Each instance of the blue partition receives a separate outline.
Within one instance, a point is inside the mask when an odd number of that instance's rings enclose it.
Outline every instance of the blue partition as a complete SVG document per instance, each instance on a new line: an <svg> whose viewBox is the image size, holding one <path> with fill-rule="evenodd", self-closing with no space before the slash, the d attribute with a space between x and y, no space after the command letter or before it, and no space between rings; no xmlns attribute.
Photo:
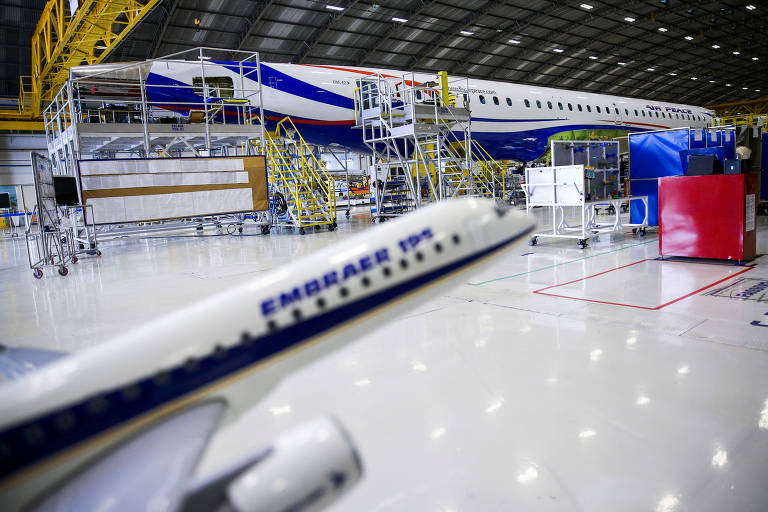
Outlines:
<svg viewBox="0 0 768 512"><path fill-rule="evenodd" d="M629 135L630 175L632 179L653 178L664 176L684 174L679 153L680 151L689 149L689 129L679 129L666 131L635 133Z"/></svg>
<svg viewBox="0 0 768 512"><path fill-rule="evenodd" d="M680 152L690 149L689 130L685 129L638 133L629 134L630 176L630 195L649 195L649 225L658 226L658 177L666 176L683 175L684 170ZM645 214L643 204L633 201L630 212L630 219L632 223L641 223Z"/></svg>
<svg viewBox="0 0 768 512"><path fill-rule="evenodd" d="M689 146L691 149L698 148L703 148L707 147L707 134L705 129L691 129L690 132Z"/></svg>
<svg viewBox="0 0 768 512"><path fill-rule="evenodd" d="M647 195L649 212L648 219L648 224L652 226L658 226L658 179L647 179L643 180L630 180L630 192L631 196ZM630 222L636 224L641 223L645 215L644 205L639 201L631 201L630 208Z"/></svg>

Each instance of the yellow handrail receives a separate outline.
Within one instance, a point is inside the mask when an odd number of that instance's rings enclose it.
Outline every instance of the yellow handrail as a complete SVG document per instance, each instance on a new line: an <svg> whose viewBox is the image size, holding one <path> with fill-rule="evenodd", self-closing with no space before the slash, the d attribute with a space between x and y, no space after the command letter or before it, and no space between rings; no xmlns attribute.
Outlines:
<svg viewBox="0 0 768 512"><path fill-rule="evenodd" d="M287 116L277 123L275 131L276 136L280 137L281 130L285 138L292 140L297 143L297 156L300 160L300 167L304 170L309 172L312 189L316 184L325 198L329 208L332 220L335 221L336 217L336 202L334 180L324 164L313 153L290 117ZM291 125L292 131L290 131L287 125Z"/></svg>
<svg viewBox="0 0 768 512"><path fill-rule="evenodd" d="M504 180L505 171L504 167L490 155L486 149L478 142L474 139L472 139L472 146L478 149L479 155L478 155L473 148L472 154L473 158L480 163L480 168L486 179L492 184L495 182L500 184L502 191L502 200L505 196L505 178Z"/></svg>

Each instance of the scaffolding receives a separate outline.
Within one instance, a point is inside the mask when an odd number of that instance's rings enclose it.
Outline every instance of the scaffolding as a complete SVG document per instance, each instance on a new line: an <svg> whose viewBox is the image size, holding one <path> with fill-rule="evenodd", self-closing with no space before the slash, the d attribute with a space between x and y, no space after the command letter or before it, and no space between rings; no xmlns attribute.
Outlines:
<svg viewBox="0 0 768 512"><path fill-rule="evenodd" d="M249 141L264 138L263 107L259 53L199 47L159 58L131 64L105 64L72 68L66 81L43 112L43 118L49 155L57 174L78 177L78 160L102 159L249 156L257 154L258 148ZM222 218L199 219L195 218L164 222L162 228L181 227L213 225L221 228ZM167 82L158 79L158 72L169 69L191 77L191 83ZM269 225L265 212L252 215L258 224ZM102 233L115 231L114 226L100 226ZM214 61L218 58L229 58L226 67ZM231 221L240 227L245 219L241 216ZM83 197L82 183L77 179L79 197ZM140 225L142 231L150 226ZM231 61L233 55L240 60Z"/></svg>
<svg viewBox="0 0 768 512"><path fill-rule="evenodd" d="M381 222L388 218L401 215L426 203L459 196L484 197L502 200L505 194L505 166L492 158L472 137L468 94L450 94L447 74L441 72L437 82L417 83L414 74L406 74L398 81L377 74L358 79L355 94L355 108L357 127L361 130L364 143L373 153L371 170L372 186L371 209L373 220ZM467 81L459 90L470 91Z"/></svg>

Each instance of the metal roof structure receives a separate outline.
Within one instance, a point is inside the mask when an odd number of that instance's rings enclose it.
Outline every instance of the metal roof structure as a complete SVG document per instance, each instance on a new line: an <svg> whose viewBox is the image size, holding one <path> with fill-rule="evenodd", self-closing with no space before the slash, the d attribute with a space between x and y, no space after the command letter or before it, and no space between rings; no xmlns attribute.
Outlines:
<svg viewBox="0 0 768 512"><path fill-rule="evenodd" d="M198 46L259 51L263 61L382 67L405 70L432 71L446 70L455 75L703 105L750 100L766 96L768 88L768 4L758 0L554 0L480 0L472 2L457 0L279 0L164 0L110 57L111 61L142 60ZM28 43L24 40L13 40L0 58L7 62L1 80L17 80L18 73L27 73L11 54ZM4 21L15 8L36 22L29 6L40 2L0 0L0 12ZM0 94L13 94L13 83L0 85ZM12 37L5 33L0 43Z"/></svg>

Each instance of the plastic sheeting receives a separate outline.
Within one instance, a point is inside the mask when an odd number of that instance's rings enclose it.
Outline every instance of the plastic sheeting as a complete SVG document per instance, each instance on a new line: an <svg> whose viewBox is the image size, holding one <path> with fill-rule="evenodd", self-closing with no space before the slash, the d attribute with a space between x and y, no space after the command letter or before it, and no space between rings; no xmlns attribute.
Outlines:
<svg viewBox="0 0 768 512"><path fill-rule="evenodd" d="M642 133L634 133L629 135L630 175L632 179L653 178L664 176L683 175L683 170L679 155L679 151L689 149L689 129L684 129Z"/></svg>
<svg viewBox="0 0 768 512"><path fill-rule="evenodd" d="M630 191L632 195L648 195L648 219L649 225L658 226L658 177L667 176L683 175L684 171L681 159L680 152L689 149L689 129L685 129L629 134L630 173ZM643 203L634 200L631 205L630 214L631 223L641 223L645 214Z"/></svg>
<svg viewBox="0 0 768 512"><path fill-rule="evenodd" d="M262 156L239 157L121 159L83 160L78 162L83 196L87 204L93 205L94 223L105 224L192 217L259 210L268 208L265 161Z"/></svg>

